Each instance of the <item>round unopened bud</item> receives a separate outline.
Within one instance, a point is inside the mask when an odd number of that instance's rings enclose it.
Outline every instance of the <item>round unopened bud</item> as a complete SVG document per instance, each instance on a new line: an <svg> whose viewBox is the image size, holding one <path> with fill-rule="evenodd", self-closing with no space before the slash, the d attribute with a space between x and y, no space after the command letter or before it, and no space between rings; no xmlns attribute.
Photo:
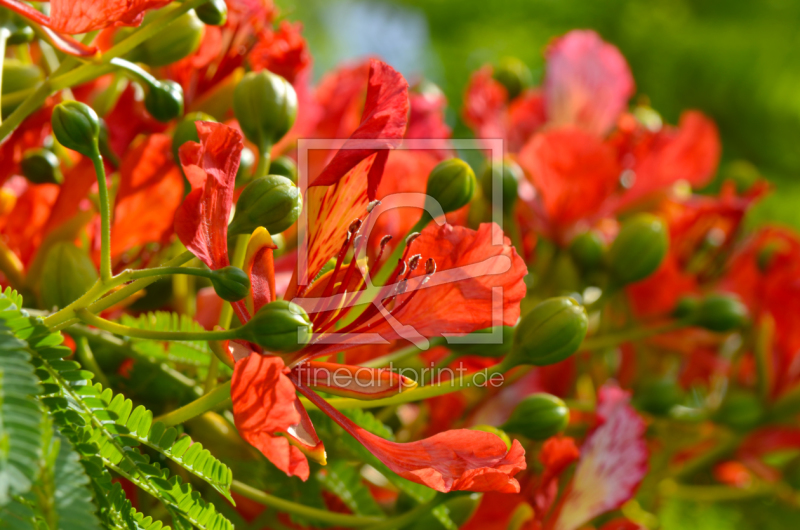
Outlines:
<svg viewBox="0 0 800 530"><path fill-rule="evenodd" d="M651 214L638 214L624 223L609 252L609 268L615 282L619 285L624 285L638 281L648 277L658 269L668 250L669 244L669 238L667 228L662 220Z"/></svg>
<svg viewBox="0 0 800 530"><path fill-rule="evenodd" d="M751 430L759 424L764 416L765 411L764 406L758 396L749 390L739 389L733 389L728 392L720 407L715 413L712 418L717 422L728 426L736 430L743 431Z"/></svg>
<svg viewBox="0 0 800 530"><path fill-rule="evenodd" d="M657 416L662 416L668 414L673 407L681 402L683 398L683 393L681 389L674 379L669 377L650 377L644 379L640 385L636 389L633 402L636 407L641 410Z"/></svg>
<svg viewBox="0 0 800 530"><path fill-rule="evenodd" d="M294 89L288 81L279 75L264 70L259 72L251 72L245 75L235 89L233 106L235 115L246 138L258 147L261 154L265 153L290 130L296 118L298 101Z"/></svg>
<svg viewBox="0 0 800 530"><path fill-rule="evenodd" d="M477 331L469 334L464 337L465 343L451 343L446 346L453 352L463 355L470 355L491 358L501 357L508 353L511 349L514 335L514 328L510 326L501 326L497 327L492 327ZM490 334L499 333L501 333L501 342L491 341L493 343L485 343Z"/></svg>
<svg viewBox="0 0 800 530"><path fill-rule="evenodd" d="M570 415L569 410L565 403L557 397L546 393L537 393L526 397L516 406L509 419L502 427L506 431L520 434L534 440L544 440L553 436L564 430L568 424Z"/></svg>
<svg viewBox="0 0 800 530"><path fill-rule="evenodd" d="M221 26L225 24L227 20L228 12L227 6L224 0L208 0L207 2L199 6L195 9L198 17L204 24L214 26Z"/></svg>
<svg viewBox="0 0 800 530"><path fill-rule="evenodd" d="M495 179L500 179L501 183L503 212L507 215L511 214L518 197L518 188L519 182L523 177L523 173L518 164L508 157L499 164L494 165L488 164L482 174L480 182L483 195L486 200L493 204L493 192Z"/></svg>
<svg viewBox="0 0 800 530"><path fill-rule="evenodd" d="M603 265L605 260L607 249L603 239L595 230L590 230L577 235L570 244L569 249L570 254L574 262L582 271L594 271L600 269Z"/></svg>
<svg viewBox="0 0 800 530"><path fill-rule="evenodd" d="M441 162L434 167L428 178L426 193L426 213L437 212L436 207L437 203L442 209L444 213L452 212L468 204L472 197L476 186L476 177L471 167L464 161L456 158L452 158Z"/></svg>
<svg viewBox="0 0 800 530"><path fill-rule="evenodd" d="M37 184L61 184L63 181L63 176L60 169L60 160L52 151L41 148L26 151L20 164L20 169L23 176L32 183Z"/></svg>
<svg viewBox="0 0 800 530"><path fill-rule="evenodd" d="M45 308L50 309L54 307L63 308L73 302L89 290L98 279L98 275L90 256L71 242L61 241L54 244L47 253L47 258L44 263L39 288L42 303Z"/></svg>
<svg viewBox="0 0 800 530"><path fill-rule="evenodd" d="M520 60L514 57L507 57L502 59L493 72L493 78L505 87L508 93L509 99L514 99L526 88L532 85L533 81L530 69Z"/></svg>
<svg viewBox="0 0 800 530"><path fill-rule="evenodd" d="M243 299L249 294L251 285L248 275L242 269L232 266L228 266L212 272L211 281L213 287L217 295L224 300L230 302L235 302Z"/></svg>
<svg viewBox="0 0 800 530"><path fill-rule="evenodd" d="M168 122L183 115L184 105L183 91L180 85L173 81L166 80L160 81L152 85L145 96L145 106L148 112L157 120L163 122Z"/></svg>
<svg viewBox="0 0 800 530"><path fill-rule="evenodd" d="M31 27L27 26L17 28L8 38L7 41L7 45L16 45L25 44L29 43L33 41L35 37L35 33Z"/></svg>
<svg viewBox="0 0 800 530"><path fill-rule="evenodd" d="M747 322L749 313L746 307L736 296L729 294L710 294L701 300L689 318L694 325L716 332L725 332L740 328Z"/></svg>
<svg viewBox="0 0 800 530"><path fill-rule="evenodd" d="M512 351L508 359L511 366L521 364L542 366L557 363L569 357L578 350L588 330L588 318L584 307L570 297L556 297L543 301L521 319L516 329Z"/></svg>
<svg viewBox="0 0 800 530"><path fill-rule="evenodd" d="M240 338L256 344L271 352L280 353L290 353L301 349L309 340L313 327L306 312L299 305L283 300L278 300L262 307L247 324L238 329Z"/></svg>
<svg viewBox="0 0 800 530"><path fill-rule="evenodd" d="M269 174L276 175L280 175L286 177L294 183L297 184L297 167L294 161L290 157L282 156L272 160L269 169Z"/></svg>
<svg viewBox="0 0 800 530"><path fill-rule="evenodd" d="M147 39L131 51L126 57L130 61L143 63L152 67L166 66L186 57L195 52L201 43L204 33L204 25L198 17L194 10L189 10L170 23L165 30L158 33L158 38ZM145 27L156 19L168 12L181 7L179 3L171 3L156 11L151 11L146 14L140 29ZM116 32L114 36L115 44L125 39L133 32L135 28L124 28Z"/></svg>
<svg viewBox="0 0 800 530"><path fill-rule="evenodd" d="M679 299L675 307L672 312L672 317L679 319L687 318L695 314L700 303L698 298L694 296L686 296Z"/></svg>
<svg viewBox="0 0 800 530"><path fill-rule="evenodd" d="M71 149L89 157L94 156L98 151L98 139L100 131L100 126L98 117L94 110L86 104L75 101L65 101L55 106L52 112L51 120L53 132L57 140L65 147Z"/></svg>
<svg viewBox="0 0 800 530"><path fill-rule="evenodd" d="M25 63L16 59L10 58L5 58L2 64L2 93L7 94L28 89L38 84L45 77L42 71L37 65Z"/></svg>
<svg viewBox="0 0 800 530"><path fill-rule="evenodd" d="M206 121L215 122L216 120L211 116L202 112L193 112L184 116L178 123L173 133L172 148L174 158L177 164L180 164L179 152L180 146L187 142L199 142L199 138L196 127L196 121Z"/></svg>
<svg viewBox="0 0 800 530"><path fill-rule="evenodd" d="M253 180L243 189L236 206L236 212L228 230L229 235L242 234L251 234L256 228L264 226L270 234L277 234L284 231L297 221L302 210L302 195L298 187L287 178L277 175L268 175Z"/></svg>

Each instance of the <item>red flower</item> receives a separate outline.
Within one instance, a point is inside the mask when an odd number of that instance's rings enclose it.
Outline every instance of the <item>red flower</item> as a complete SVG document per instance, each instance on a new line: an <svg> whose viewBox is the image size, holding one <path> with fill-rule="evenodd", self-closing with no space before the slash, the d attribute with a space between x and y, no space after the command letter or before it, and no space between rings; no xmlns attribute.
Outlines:
<svg viewBox="0 0 800 530"><path fill-rule="evenodd" d="M94 55L96 48L86 46L68 36L105 28L111 26L139 26L146 10L160 8L172 0L54 0L50 1L50 18L30 6L17 0L0 0L0 4L12 9L42 27L53 40L60 50L75 55Z"/></svg>
<svg viewBox="0 0 800 530"><path fill-rule="evenodd" d="M336 267L308 285L293 280L285 297L305 306L315 326L315 338L285 364L283 359L260 354L234 343L235 366L232 392L236 422L244 437L287 474L308 477L308 467L303 454L324 461L324 451L291 384L367 447L392 470L409 479L443 491L457 489L519 491L513 475L525 467L523 449L516 442L509 451L497 436L477 431L454 431L409 444L395 444L366 432L321 399L312 388L369 400L397 392L410 382L390 372L316 362L312 359L362 343L373 333L382 341L397 339L408 326L418 326L417 337L448 332L466 333L492 325L493 308L507 325L518 320L519 302L524 295L524 265L496 227L486 225L477 232L448 226L430 228L408 246L401 271L399 266L373 303L346 326L335 326L349 316L351 305L343 302L362 296L363 270L356 259L345 265L343 259L353 244L355 257L362 253L367 241L358 233L362 226L369 227L367 203L383 172L375 167L387 149L370 148L339 151L307 193L309 219L308 278L315 278L324 263L336 256ZM183 243L214 269L228 264L225 234L242 135L225 125L198 122L199 143L182 147L183 166L194 188L176 215L176 230ZM407 86L403 78L386 65L373 60L362 123L349 140L378 138L385 147L394 147L404 131L407 108ZM271 239L263 230L252 236L245 269L249 271L254 292L248 309L255 311L277 297ZM349 371L356 379L363 373L379 383L374 387L344 386L323 376L335 370ZM493 300L493 286L504 286L503 300ZM451 306L466 307L469 302L471 312L454 313ZM238 309L237 314L246 322L249 311ZM424 259L418 256L408 257L409 252L426 252ZM430 282L429 289L414 289ZM408 293L396 286L406 285Z"/></svg>
<svg viewBox="0 0 800 530"><path fill-rule="evenodd" d="M259 35L256 43L250 52L248 60L255 71L266 69L283 77L293 84L295 83L297 76L311 64L311 57L305 40L301 35L302 25L283 21L280 25L278 30L266 30Z"/></svg>
<svg viewBox="0 0 800 530"><path fill-rule="evenodd" d="M554 40L548 48L546 54L547 68L544 83L544 93L548 123L555 125L575 125L595 135L604 135L615 123L618 117L625 109L634 91L634 81L626 61L617 48L604 42L595 32L587 30L576 30Z"/></svg>

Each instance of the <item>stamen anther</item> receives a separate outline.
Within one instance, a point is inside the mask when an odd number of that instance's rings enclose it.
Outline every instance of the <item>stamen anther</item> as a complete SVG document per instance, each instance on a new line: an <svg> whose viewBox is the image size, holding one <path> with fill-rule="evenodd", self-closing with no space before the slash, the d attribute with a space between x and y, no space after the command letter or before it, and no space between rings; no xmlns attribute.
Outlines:
<svg viewBox="0 0 800 530"><path fill-rule="evenodd" d="M367 209L367 213L371 213L373 209L381 204L381 200L373 200L368 204Z"/></svg>
<svg viewBox="0 0 800 530"><path fill-rule="evenodd" d="M358 231L362 225L362 220L357 218L350 225L348 229L349 233L353 234L354 233Z"/></svg>
<svg viewBox="0 0 800 530"><path fill-rule="evenodd" d="M406 245L409 246L419 237L420 233L418 232L413 232L406 237Z"/></svg>
<svg viewBox="0 0 800 530"><path fill-rule="evenodd" d="M390 240L391 242L392 236L390 235L386 235L381 238L380 243L380 247L382 251L388 243Z"/></svg>
<svg viewBox="0 0 800 530"><path fill-rule="evenodd" d="M436 263L434 259L432 258L428 258L425 265L427 275L431 275L435 273L436 271Z"/></svg>
<svg viewBox="0 0 800 530"><path fill-rule="evenodd" d="M410 270L411 271L415 270L419 264L420 259L421 261L421 256L420 254L416 254L410 258L408 262L408 266Z"/></svg>

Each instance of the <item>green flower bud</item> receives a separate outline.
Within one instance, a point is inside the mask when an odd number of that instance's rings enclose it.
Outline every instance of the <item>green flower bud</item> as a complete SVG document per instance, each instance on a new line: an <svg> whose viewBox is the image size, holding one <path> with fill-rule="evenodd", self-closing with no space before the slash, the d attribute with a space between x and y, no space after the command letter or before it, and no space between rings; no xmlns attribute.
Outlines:
<svg viewBox="0 0 800 530"><path fill-rule="evenodd" d="M20 164L21 174L32 183L37 184L42 184L46 183L55 184L61 184L63 181L63 176L60 169L60 160L52 151L43 148L39 149L32 149L25 152Z"/></svg>
<svg viewBox="0 0 800 530"><path fill-rule="evenodd" d="M683 319L692 315L696 312L699 305L699 298L692 296L686 296L679 299L675 307L672 312L672 316L677 319Z"/></svg>
<svg viewBox="0 0 800 530"><path fill-rule="evenodd" d="M98 275L92 260L85 251L75 246L72 242L61 241L54 244L48 252L42 271L40 287L40 296L43 307L50 309L54 307L64 308L88 291L97 280Z"/></svg>
<svg viewBox="0 0 800 530"><path fill-rule="evenodd" d="M313 328L308 316L304 310L296 304L283 300L278 300L262 307L247 324L239 328L239 338L252 342L273 353L290 353L301 349L308 341Z"/></svg>
<svg viewBox="0 0 800 530"><path fill-rule="evenodd" d="M180 85L173 81L166 80L157 83L150 87L145 97L145 106L148 112L157 120L163 122L168 122L183 115L184 107L183 91Z"/></svg>
<svg viewBox="0 0 800 530"><path fill-rule="evenodd" d="M195 9L197 16L204 24L214 26L221 26L226 23L228 13L227 6L224 0L210 0Z"/></svg>
<svg viewBox="0 0 800 530"><path fill-rule="evenodd" d="M298 103L296 93L290 83L280 76L265 70L258 72L251 72L245 75L235 89L233 105L235 115L246 138L258 147L260 154L265 153L291 129L296 117Z"/></svg>
<svg viewBox="0 0 800 530"><path fill-rule="evenodd" d="M721 423L739 431L748 431L754 428L761 422L765 412L764 407L759 397L749 390L739 389L732 389L727 395L719 408L713 416L714 421Z"/></svg>
<svg viewBox="0 0 800 530"><path fill-rule="evenodd" d="M302 196L298 187L287 178L277 175L269 175L255 179L246 186L242 192L237 203L235 215L228 229L230 235L249 234L262 225L271 234L277 234L284 231L297 221L302 210Z"/></svg>
<svg viewBox="0 0 800 530"><path fill-rule="evenodd" d="M696 309L690 318L694 325L716 332L725 332L740 328L747 322L749 314L746 307L735 295L725 294L710 294L700 301Z"/></svg>
<svg viewBox="0 0 800 530"><path fill-rule="evenodd" d="M522 91L533 83L532 75L530 69L520 60L514 57L507 57L502 59L493 72L493 78L505 87L508 93L509 99L515 99Z"/></svg>
<svg viewBox="0 0 800 530"><path fill-rule="evenodd" d="M204 25L200 20L194 10L189 10L166 27L164 31L158 32L158 37L146 40L131 51L125 58L133 62L143 63L152 67L166 66L192 54L198 49L204 34ZM149 11L145 16L140 29L170 11L180 7L179 3L171 3L156 11ZM114 36L114 44L119 43L131 34L136 28L124 28L117 31Z"/></svg>
<svg viewBox="0 0 800 530"><path fill-rule="evenodd" d="M478 426L471 427L470 430L480 431L489 433L498 436L505 444L508 450L511 446L511 440L507 433L500 429L496 427L488 425L476 425Z"/></svg>
<svg viewBox="0 0 800 530"><path fill-rule="evenodd" d="M557 397L546 393L537 393L526 397L516 406L509 419L502 427L506 431L517 433L534 440L544 440L553 436L564 430L568 424L570 415L569 410L565 403Z"/></svg>
<svg viewBox="0 0 800 530"><path fill-rule="evenodd" d="M5 58L2 63L2 95L11 94L15 92L30 89L34 87L45 78L42 71L37 65L23 63L17 59ZM9 115L20 105L21 101L16 103L8 102L5 97L0 100L2 104L2 114L4 118Z"/></svg>
<svg viewBox="0 0 800 530"><path fill-rule="evenodd" d="M510 215L518 198L518 188L519 182L523 177L523 172L517 163L512 160L507 158L500 164L495 167L490 164L483 171L480 182L483 195L486 200L492 203L495 174L502 180L502 191L503 211L505 215Z"/></svg>
<svg viewBox="0 0 800 530"><path fill-rule="evenodd" d="M452 158L441 162L434 167L428 178L426 193L426 212L434 211L437 204L447 213L454 211L468 204L472 197L476 186L476 177L471 167L464 161L456 158Z"/></svg>
<svg viewBox="0 0 800 530"><path fill-rule="evenodd" d="M674 379L665 377L659 378L651 377L644 380L636 390L633 402L636 407L641 410L657 416L662 416L667 415L674 406L680 404L683 399L683 392Z"/></svg>
<svg viewBox="0 0 800 530"><path fill-rule="evenodd" d="M235 302L243 299L249 294L251 285L248 275L242 269L232 266L228 266L212 272L211 281L213 287L217 295L224 300L230 302Z"/></svg>
<svg viewBox="0 0 800 530"><path fill-rule="evenodd" d="M249 148L243 147L242 151L241 151L239 167L237 171L236 182L236 186L237 188L249 181L252 175L252 170L255 163L255 156Z"/></svg>
<svg viewBox="0 0 800 530"><path fill-rule="evenodd" d="M508 361L511 366L522 364L543 366L559 362L567 358L578 350L588 330L588 318L584 307L570 297L556 297L543 301L522 318L516 329L513 348Z"/></svg>
<svg viewBox="0 0 800 530"><path fill-rule="evenodd" d="M589 230L578 235L571 242L569 248L569 252L574 262L584 271L594 271L600 269L604 264L607 251L607 248L599 233L593 230Z"/></svg>
<svg viewBox="0 0 800 530"><path fill-rule="evenodd" d="M94 156L98 151L98 140L100 129L98 116L92 108L85 104L75 101L66 101L55 106L53 110L51 120L53 132L57 140L65 147L71 149L89 157Z"/></svg>
<svg viewBox="0 0 800 530"><path fill-rule="evenodd" d="M638 281L648 277L658 269L668 250L669 244L669 238L667 228L662 220L651 214L639 214L624 223L609 252L609 267L614 280L618 285L624 285Z"/></svg>
<svg viewBox="0 0 800 530"><path fill-rule="evenodd" d="M290 157L282 156L272 160L269 169L269 174L276 175L280 175L286 177L294 183L297 184L297 167L294 161Z"/></svg>
<svg viewBox="0 0 800 530"><path fill-rule="evenodd" d="M510 326L499 326L502 333L502 342L498 344L474 343L451 343L446 346L453 352L463 355L469 355L492 358L502 357L510 351L513 342L514 332L514 328ZM483 336L493 333L496 328L487 328L469 334L464 338L475 337L479 340Z"/></svg>

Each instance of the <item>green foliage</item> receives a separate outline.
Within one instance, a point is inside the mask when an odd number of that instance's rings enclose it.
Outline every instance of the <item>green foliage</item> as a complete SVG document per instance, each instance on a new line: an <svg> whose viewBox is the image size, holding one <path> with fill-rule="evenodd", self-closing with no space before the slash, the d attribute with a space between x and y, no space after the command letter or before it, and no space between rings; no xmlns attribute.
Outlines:
<svg viewBox="0 0 800 530"><path fill-rule="evenodd" d="M362 481L359 469L344 460L338 460L328 464L317 476L324 488L337 496L353 513L361 515L384 515L368 488Z"/></svg>
<svg viewBox="0 0 800 530"><path fill-rule="evenodd" d="M133 349L140 354L158 360L169 361L178 365L193 367L205 370L210 362L213 355L206 341L180 341L166 342L132 338L130 342ZM140 329L156 331L182 331L186 332L203 331L202 326L188 316L169 312L157 311L135 317L128 315L123 315L120 322L124 325ZM230 369L224 365L219 368L224 373L230 374ZM205 372L199 371L201 376Z"/></svg>
<svg viewBox="0 0 800 530"><path fill-rule="evenodd" d="M65 360L72 352L62 345L63 337L60 333L50 333L40 320L29 316L19 309L21 300L16 293L8 291L0 296L0 316L7 326L0 331L0 366L5 370L11 361L23 361L20 372L27 385L10 389L36 406L39 401L46 406L56 424L75 449L65 443L70 452L55 458L52 467L57 487L73 485L70 493L75 495L68 508L64 507L64 520L81 519L81 514L91 514L96 511L85 494L87 481L91 483L99 508L98 513L105 524L113 528L158 530L162 524L136 512L117 486L112 485L110 470L126 478L163 504L178 528L196 527L201 529L232 530L233 525L178 476L173 476L138 447L143 446L206 482L229 500L232 474L229 468L217 460L200 444L193 444L188 436L178 437L178 431L153 420L153 414L142 406L134 408L132 401L90 382L94 375L75 361ZM44 508L20 495L8 509L21 517L20 521L30 521L30 513L40 516ZM38 391L33 369L44 389L36 402L33 397ZM88 478L77 466L78 453ZM32 478L37 474L26 468L22 474ZM41 482L48 475L39 472ZM42 412L29 406L27 410ZM52 494L37 497L53 498ZM28 362L27 377L24 362Z"/></svg>

